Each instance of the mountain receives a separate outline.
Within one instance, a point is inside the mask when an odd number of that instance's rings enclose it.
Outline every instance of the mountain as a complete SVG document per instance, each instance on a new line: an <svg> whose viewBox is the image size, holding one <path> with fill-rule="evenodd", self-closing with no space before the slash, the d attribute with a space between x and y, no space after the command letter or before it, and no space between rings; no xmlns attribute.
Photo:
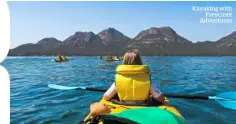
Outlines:
<svg viewBox="0 0 236 124"><path fill-rule="evenodd" d="M236 47L236 31L235 31L230 34L216 41L217 46L220 47Z"/></svg>
<svg viewBox="0 0 236 124"><path fill-rule="evenodd" d="M84 48L91 47L95 47L104 46L104 45L101 40L99 36L98 36L92 32L75 32L74 34L70 36L66 39L63 41L64 45L68 45L72 47Z"/></svg>
<svg viewBox="0 0 236 124"><path fill-rule="evenodd" d="M140 49L141 53L143 53L146 55L173 55L178 53L179 54L184 54L183 47L186 47L187 44L188 46L192 44L192 42L184 38L176 33L172 28L168 27L162 27L158 28L154 27L151 27L151 28L141 31L131 42L127 47L127 49L131 49L135 48Z"/></svg>
<svg viewBox="0 0 236 124"><path fill-rule="evenodd" d="M128 40L129 42L131 39L123 34L117 30L113 28L109 28L107 29L106 29L98 33L98 35L101 39L104 44L107 45L119 45L126 44Z"/></svg>
<svg viewBox="0 0 236 124"><path fill-rule="evenodd" d="M17 47L13 49L9 50L9 51L8 55L13 56L21 55L26 56L30 55L39 54L42 52L43 52L44 47L41 45L37 44L27 43L28 44L24 44Z"/></svg>
<svg viewBox="0 0 236 124"><path fill-rule="evenodd" d="M168 44L173 43L171 44L187 43L191 43L191 42L179 35L171 28L169 27L160 27L162 28L151 27L151 28L140 32L134 39L134 40L139 41L140 41L145 44L153 44L151 43L158 44Z"/></svg>
<svg viewBox="0 0 236 124"><path fill-rule="evenodd" d="M48 38L44 38L37 42L37 43L35 44L40 45L47 49L50 48L54 47L54 46L59 44L62 42L56 39L57 38L50 37Z"/></svg>
<svg viewBox="0 0 236 124"><path fill-rule="evenodd" d="M126 36L122 33L114 28L110 28L103 30L97 34L100 38L101 39L103 44L105 45L104 49L100 50L100 52L103 51L108 54L113 54L117 55L119 54L123 54L123 51L125 51L126 47L131 39L130 38Z"/></svg>
<svg viewBox="0 0 236 124"><path fill-rule="evenodd" d="M52 37L40 39L36 44L24 44L10 50L8 54L9 56L22 55L56 55L59 53L65 55L122 55L129 49L135 48L140 50L142 55L178 56L209 56L236 55L236 31L231 33L231 34L220 39L216 41L208 41L193 43L185 38L176 33L171 27L163 27L157 28L152 26L151 28L144 30L139 33L132 39L128 37L119 31L114 28L109 28L103 30L97 34L95 34L92 32L84 32L78 31L73 34L67 38L63 41L60 41Z"/></svg>
<svg viewBox="0 0 236 124"><path fill-rule="evenodd" d="M57 38L50 37L48 38L44 38L40 40L35 44L31 43L24 44L17 47L13 49L9 50L8 56L9 55L40 55L44 53L46 51L61 43L62 42L56 39Z"/></svg>

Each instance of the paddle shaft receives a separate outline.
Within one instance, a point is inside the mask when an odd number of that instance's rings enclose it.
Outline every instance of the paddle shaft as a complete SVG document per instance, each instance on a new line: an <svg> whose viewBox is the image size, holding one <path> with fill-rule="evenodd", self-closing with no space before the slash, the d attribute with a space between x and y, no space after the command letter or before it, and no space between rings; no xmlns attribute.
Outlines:
<svg viewBox="0 0 236 124"><path fill-rule="evenodd" d="M200 96L188 95L184 95L168 94L164 94L164 96L173 98L177 98L192 99L209 100L213 100L217 101L220 105L226 108L236 110L236 106L235 102L236 98L236 92L225 92L227 93L223 93L216 95L218 96ZM63 86L54 84L50 84L47 86L54 89L65 90L73 90L80 89L90 91L103 92L107 92L105 91L107 90L103 89L88 87L73 87Z"/></svg>
<svg viewBox="0 0 236 124"><path fill-rule="evenodd" d="M186 95L180 95L168 94L164 94L166 97L177 98L194 99L208 100L210 98L207 96L200 96ZM105 89L101 89L95 88L86 87L86 90L90 91L105 92L107 91Z"/></svg>
<svg viewBox="0 0 236 124"><path fill-rule="evenodd" d="M200 96L186 95L181 95L167 94L163 94L167 97L175 98L179 98L192 99L196 99L207 100L210 98L207 96Z"/></svg>
<svg viewBox="0 0 236 124"><path fill-rule="evenodd" d="M86 90L91 91L103 92L107 92L106 91L105 89L100 89L96 88L86 87Z"/></svg>

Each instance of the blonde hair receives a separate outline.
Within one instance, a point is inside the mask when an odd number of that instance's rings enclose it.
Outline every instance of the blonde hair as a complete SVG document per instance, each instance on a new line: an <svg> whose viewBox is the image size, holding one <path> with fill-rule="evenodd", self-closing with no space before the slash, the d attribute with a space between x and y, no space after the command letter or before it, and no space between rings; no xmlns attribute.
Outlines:
<svg viewBox="0 0 236 124"><path fill-rule="evenodd" d="M142 65L143 64L141 58L140 53L137 49L134 49L127 51L124 56L123 59L123 65Z"/></svg>

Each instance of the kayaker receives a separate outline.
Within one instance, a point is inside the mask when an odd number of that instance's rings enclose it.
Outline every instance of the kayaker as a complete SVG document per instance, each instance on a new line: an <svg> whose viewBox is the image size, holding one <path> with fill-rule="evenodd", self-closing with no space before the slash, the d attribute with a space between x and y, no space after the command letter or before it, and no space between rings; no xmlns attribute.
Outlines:
<svg viewBox="0 0 236 124"><path fill-rule="evenodd" d="M149 99L150 95L156 100L160 102L163 102L165 98L163 94L151 83L150 76L150 71L148 67L149 66L143 65L139 51L137 49L133 49L126 52L123 58L123 64L118 66L116 70L116 80L107 91L103 94L103 99L108 100L109 100L117 94L119 98L120 101L139 101L143 100L144 101Z"/></svg>
<svg viewBox="0 0 236 124"><path fill-rule="evenodd" d="M114 56L113 59L115 60L120 59L116 56Z"/></svg>
<svg viewBox="0 0 236 124"><path fill-rule="evenodd" d="M62 58L59 54L56 59L58 61L62 61Z"/></svg>
<svg viewBox="0 0 236 124"><path fill-rule="evenodd" d="M68 61L67 60L66 56L62 56L62 60L64 61Z"/></svg>
<svg viewBox="0 0 236 124"><path fill-rule="evenodd" d="M110 55L107 59L108 60L112 60L113 59Z"/></svg>

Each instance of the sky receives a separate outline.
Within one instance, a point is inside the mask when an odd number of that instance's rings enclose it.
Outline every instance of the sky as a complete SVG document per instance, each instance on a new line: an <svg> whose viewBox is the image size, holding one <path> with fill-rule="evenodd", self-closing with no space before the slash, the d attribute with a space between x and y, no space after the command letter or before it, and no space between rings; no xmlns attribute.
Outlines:
<svg viewBox="0 0 236 124"><path fill-rule="evenodd" d="M217 40L231 33L236 30L236 25L234 21L236 21L236 17L233 15L231 24L210 24L212 23L204 24L200 23L200 18L205 18L205 12L197 12L192 10L192 6L196 6L203 7L208 6L217 7L230 6L234 9L230 12L234 14L236 10L236 2L164 2L158 1L160 2L8 2L10 14L10 31L11 39L10 48L14 48L22 44L29 43L36 43L40 40L46 37L54 37L62 41L77 31L93 31L95 34L110 27L114 28L118 30L128 37L133 38L141 31L153 27L161 27L168 26L172 28L181 36L193 42L210 40L213 41Z"/></svg>

